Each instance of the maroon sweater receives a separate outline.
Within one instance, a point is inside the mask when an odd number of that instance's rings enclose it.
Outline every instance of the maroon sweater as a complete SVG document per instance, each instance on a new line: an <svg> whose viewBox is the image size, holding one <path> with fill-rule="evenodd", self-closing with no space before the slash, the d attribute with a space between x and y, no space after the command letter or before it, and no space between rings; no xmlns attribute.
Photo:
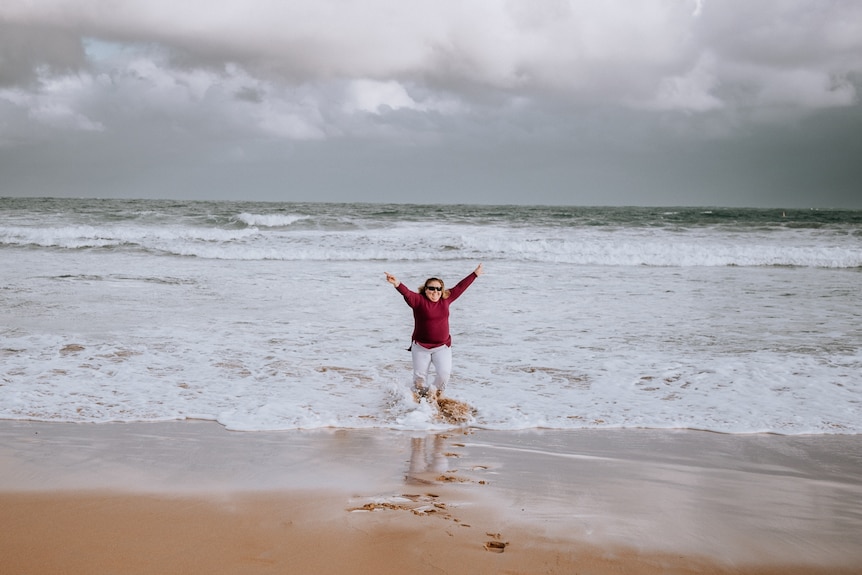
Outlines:
<svg viewBox="0 0 862 575"><path fill-rule="evenodd" d="M412 336L412 340L427 348L432 348L444 345L451 346L451 336L449 332L449 305L461 295L473 282L477 276L472 272L450 290L450 297L433 302L423 295L407 288L403 282L396 288L403 296L408 305L412 308L414 317L414 330Z"/></svg>

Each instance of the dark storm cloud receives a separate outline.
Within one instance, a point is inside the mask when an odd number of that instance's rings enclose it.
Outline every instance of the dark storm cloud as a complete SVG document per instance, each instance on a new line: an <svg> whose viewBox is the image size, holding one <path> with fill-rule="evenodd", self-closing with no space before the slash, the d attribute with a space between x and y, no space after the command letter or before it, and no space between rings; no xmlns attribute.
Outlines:
<svg viewBox="0 0 862 575"><path fill-rule="evenodd" d="M85 65L84 53L79 36L73 32L57 29L52 27L48 28L36 25L12 24L0 20L0 86L29 85L36 77L38 68L48 69L57 74L63 74L73 72Z"/></svg>
<svg viewBox="0 0 862 575"><path fill-rule="evenodd" d="M448 201L584 203L804 204L815 202L858 206L859 104L862 68L862 4L850 1L780 0L711 2L690 0L509 2L444 0L430 5L383 0L359 3L258 1L116 2L109 9L95 0L25 2L8 0L0 9L0 194L104 194L233 196L290 199L411 201L405 187ZM29 166L52 165L52 176Z"/></svg>

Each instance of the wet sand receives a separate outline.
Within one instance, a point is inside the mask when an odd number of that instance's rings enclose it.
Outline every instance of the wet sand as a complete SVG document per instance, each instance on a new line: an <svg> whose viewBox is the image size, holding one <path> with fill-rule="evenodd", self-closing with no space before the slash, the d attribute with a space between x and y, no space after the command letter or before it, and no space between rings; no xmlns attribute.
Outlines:
<svg viewBox="0 0 862 575"><path fill-rule="evenodd" d="M235 433L209 421L87 425L0 421L0 572L36 574L157 573L382 573L547 573L720 574L862 573L862 438L858 436L783 437L768 435L733 436L702 432L641 430L500 432L467 429L437 435L380 430L335 430Z"/></svg>

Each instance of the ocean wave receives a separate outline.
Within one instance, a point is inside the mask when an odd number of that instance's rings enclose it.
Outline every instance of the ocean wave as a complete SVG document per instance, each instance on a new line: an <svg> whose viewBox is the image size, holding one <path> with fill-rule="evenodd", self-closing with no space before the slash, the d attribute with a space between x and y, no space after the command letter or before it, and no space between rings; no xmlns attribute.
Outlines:
<svg viewBox="0 0 862 575"><path fill-rule="evenodd" d="M236 219L250 226L255 226L271 228L283 227L287 227L299 221L309 220L311 216L303 215L267 214L253 214L244 212L235 217Z"/></svg>
<svg viewBox="0 0 862 575"><path fill-rule="evenodd" d="M831 229L778 229L757 223L744 227L556 226L483 219L377 217L341 207L286 226L249 226L235 219L238 213L268 214L266 206L194 205L174 214L118 219L92 211L0 214L0 300L6 313L0 347L0 418L88 422L206 418L238 430L375 427L419 430L440 425L412 402L410 355L404 349L413 323L410 311L383 278L383 270L394 272L412 287L429 274L455 281L482 260L488 271L456 304L452 331L458 351L457 368L447 392L477 408L473 424L492 429L646 427L693 427L726 433L861 433L858 280L862 267L860 236ZM307 213L289 205L278 214ZM852 272L820 268L856 268Z"/></svg>
<svg viewBox="0 0 862 575"><path fill-rule="evenodd" d="M711 248L699 246L659 245L646 246L629 244L605 245L561 245L548 247L549 241L532 245L498 242L494 248L473 249L448 243L430 248L426 246L375 247L319 245L262 246L186 244L167 248L175 255L228 260L337 261L405 261L428 260L520 261L538 263L602 266L703 267L737 266L742 267L776 266L828 268L862 268L862 254L848 249L799 248L781 249L766 246Z"/></svg>
<svg viewBox="0 0 862 575"><path fill-rule="evenodd" d="M0 227L0 245L25 247L30 246L67 249L98 248L118 246L139 246L145 248L152 248L158 246L164 251L172 251L169 246L173 243L180 246L184 242L210 242L224 244L253 237L259 232L254 228L232 230L216 228L194 227L169 228L165 227L130 227L126 226L108 227L80 226L66 226L62 227Z"/></svg>
<svg viewBox="0 0 862 575"><path fill-rule="evenodd" d="M215 225L111 225L99 226L77 225L52 227L22 226L0 227L0 246L68 249L111 248L135 249L175 256L228 260L337 261L375 261L444 260L505 261L600 266L700 267L735 266L746 267L773 266L862 269L862 250L857 236L803 231L729 233L713 230L682 233L667 229L517 228L506 226L442 225L408 223L373 229L355 227L343 229L310 227L290 228L288 223L309 219L301 216L276 215L266 216L249 214L244 220L271 224L238 228Z"/></svg>

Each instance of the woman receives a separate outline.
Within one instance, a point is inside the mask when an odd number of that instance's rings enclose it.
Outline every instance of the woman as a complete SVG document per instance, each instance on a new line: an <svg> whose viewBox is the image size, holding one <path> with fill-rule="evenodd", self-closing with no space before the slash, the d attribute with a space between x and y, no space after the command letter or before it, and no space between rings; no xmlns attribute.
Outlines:
<svg viewBox="0 0 862 575"><path fill-rule="evenodd" d="M443 281L438 278L428 278L416 293L406 287L393 275L386 273L386 278L402 295L409 306L413 309L414 325L411 347L413 367L413 382L419 396L424 397L429 393L429 387L426 382L430 365L434 365L436 376L433 386L435 390L434 399L438 399L443 392L451 373L452 364L451 353L451 336L449 332L449 306L484 272L481 262L474 271L449 290L445 289Z"/></svg>

